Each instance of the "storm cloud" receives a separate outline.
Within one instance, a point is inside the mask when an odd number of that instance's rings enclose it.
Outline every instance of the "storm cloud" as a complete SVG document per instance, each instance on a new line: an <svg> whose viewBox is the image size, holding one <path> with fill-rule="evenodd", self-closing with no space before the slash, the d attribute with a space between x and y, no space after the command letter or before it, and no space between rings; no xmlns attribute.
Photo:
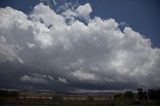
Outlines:
<svg viewBox="0 0 160 106"><path fill-rule="evenodd" d="M91 5L87 3L83 5L78 5L72 9L68 8L59 13L52 9L48 6L41 3L36 5L30 14L26 14L21 11L8 7L0 9L0 78L1 88L6 88L4 87L23 89L50 89L73 90L82 89L91 90L110 89L114 90L129 89L134 89L140 87L152 88L156 87L160 87L160 49L152 47L151 40L138 32L134 31L131 27L125 27L121 31L120 24L113 19L102 19L97 16L93 18L89 17L92 10Z"/></svg>

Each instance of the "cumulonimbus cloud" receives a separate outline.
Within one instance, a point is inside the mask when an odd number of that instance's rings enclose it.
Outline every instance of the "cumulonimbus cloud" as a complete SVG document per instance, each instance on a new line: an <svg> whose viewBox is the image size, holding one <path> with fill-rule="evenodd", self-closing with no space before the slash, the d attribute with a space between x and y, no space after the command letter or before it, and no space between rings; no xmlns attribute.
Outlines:
<svg viewBox="0 0 160 106"><path fill-rule="evenodd" d="M131 27L126 27L122 30L120 30L119 25L114 19L110 19L104 20L99 17L95 17L92 19L90 19L90 14L92 11L91 5L89 3L79 6L75 9L69 9L58 14L54 10L47 6L42 3L35 6L33 10L30 14L26 14L22 12L9 7L4 8L0 8L0 62L19 62L21 65L28 66L36 70L36 73L50 73L51 77L56 78L57 83L67 83L67 86L71 86L76 89L87 89L87 87L82 84L88 84L96 86L102 85L102 89L106 87L116 89L116 85L125 85L121 88L129 88L128 84L129 85L134 85L130 87L132 88L141 86L146 87L160 87L160 48L152 48L150 40L139 33L134 31ZM27 81L36 83L36 82L40 83L38 78L42 79L42 84L47 82L47 84L51 84L55 82L49 81L48 83L47 79L43 79L40 77L36 78L26 75L29 73L33 73L29 69L23 76L19 76L20 81L25 82ZM78 15L81 18L87 19L87 23L77 19ZM65 18L72 20L72 22L68 24ZM83 86L77 86L76 82ZM67 17L67 12L71 13Z"/></svg>

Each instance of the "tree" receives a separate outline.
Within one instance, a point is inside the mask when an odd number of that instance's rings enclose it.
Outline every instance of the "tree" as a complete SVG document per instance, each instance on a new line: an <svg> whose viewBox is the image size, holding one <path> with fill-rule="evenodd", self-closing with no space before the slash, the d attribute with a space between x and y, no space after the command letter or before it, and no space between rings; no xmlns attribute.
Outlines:
<svg viewBox="0 0 160 106"><path fill-rule="evenodd" d="M139 99L145 99L146 93L147 92L144 92L142 88L139 88L138 90L137 88L138 94Z"/></svg>
<svg viewBox="0 0 160 106"><path fill-rule="evenodd" d="M148 94L150 99L153 100L158 100L160 97L160 89L155 90L157 89L150 89L149 91L148 89Z"/></svg>
<svg viewBox="0 0 160 106"><path fill-rule="evenodd" d="M133 99L134 97L134 93L131 91L127 91L124 93L124 97L128 99Z"/></svg>

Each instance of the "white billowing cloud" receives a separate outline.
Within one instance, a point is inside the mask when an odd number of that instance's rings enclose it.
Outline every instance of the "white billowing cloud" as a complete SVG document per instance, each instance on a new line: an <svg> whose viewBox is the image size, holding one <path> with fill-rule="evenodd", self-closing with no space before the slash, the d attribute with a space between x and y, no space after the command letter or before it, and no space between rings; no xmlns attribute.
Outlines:
<svg viewBox="0 0 160 106"><path fill-rule="evenodd" d="M66 79L61 77L58 77L58 81L64 83L68 83Z"/></svg>
<svg viewBox="0 0 160 106"><path fill-rule="evenodd" d="M79 16L80 16L87 19L90 17L90 13L92 12L92 9L89 3L86 3L86 4L78 6L79 7L75 10L78 12Z"/></svg>
<svg viewBox="0 0 160 106"><path fill-rule="evenodd" d="M21 77L20 76L20 81L27 82L35 83L44 84L48 84L50 81L54 81L56 79L50 75L45 74L31 73L29 75L25 75ZM62 78L61 80L63 80Z"/></svg>
<svg viewBox="0 0 160 106"><path fill-rule="evenodd" d="M26 44L27 44L29 48L33 48L35 45L35 44L27 42Z"/></svg>
<svg viewBox="0 0 160 106"><path fill-rule="evenodd" d="M22 64L24 63L22 59L19 57L18 56L16 53L16 51L15 51L13 46L8 44L4 36L0 36L0 62L5 62L6 60L10 61L14 62L12 61L17 61Z"/></svg>
<svg viewBox="0 0 160 106"><path fill-rule="evenodd" d="M42 77L36 77L25 75L19 79L24 82L40 83L43 84L47 84L49 82L47 80Z"/></svg>
<svg viewBox="0 0 160 106"><path fill-rule="evenodd" d="M75 9L68 10L68 13L62 13L58 14L53 10L41 3L39 5L35 6L31 14L27 15L17 10L8 7L6 8L0 9L0 54L0 60L8 60L10 61L17 60L27 66L32 66L33 69L36 69L36 73L50 73L50 76L44 76L32 75L30 77L27 73L19 79L22 81L36 82L40 83L41 82L45 83L48 81L52 80L63 83L68 83L67 85L78 82L84 83L92 82L92 84L103 84L107 86L107 84L113 85L122 84L131 84L136 87L142 86L149 87L160 87L160 76L159 72L160 66L160 48L153 48L151 45L151 41L129 27L125 27L122 32L119 28L119 24L113 19L102 20L99 16L92 19L85 24L81 21L76 18L76 17L80 16L86 20L85 18L90 16L92 9L89 3L79 6ZM72 15L73 20L69 25L66 21L66 15L70 13L69 17Z"/></svg>
<svg viewBox="0 0 160 106"><path fill-rule="evenodd" d="M73 71L73 76L79 79L80 80L95 80L96 78L94 74L92 74L85 72L80 71L82 70L78 70L74 72Z"/></svg>
<svg viewBox="0 0 160 106"><path fill-rule="evenodd" d="M18 52L22 50L23 48L21 47L24 39L28 40L26 36L23 36L23 39L22 37L23 33L27 34L31 33L27 31L28 27L28 26L32 24L31 22L27 20L27 15L26 15L19 11L13 9L9 7L5 8L6 9L1 8L0 11L1 15L0 16L0 24L1 22L0 28L1 42L0 40L1 46L1 54L3 58L4 62L5 60L10 61L17 61L21 63L24 63L23 59L18 56L19 54Z"/></svg>
<svg viewBox="0 0 160 106"><path fill-rule="evenodd" d="M65 22L63 21L65 21L63 17L55 13L56 12L52 10L48 7L50 6L46 6L41 3L39 5L35 6L32 14L31 15L32 19L39 22L39 21L43 21L41 22L48 26L51 25L53 25L51 26L55 29L58 29L63 26L64 26ZM55 21L52 21L53 20ZM60 26L57 26L58 25Z"/></svg>
<svg viewBox="0 0 160 106"><path fill-rule="evenodd" d="M49 33L49 30L42 24L37 24L37 26L36 26L38 31L33 32L34 34L35 39L37 42L38 43L39 43L41 48L43 49L49 46L52 46L53 39Z"/></svg>
<svg viewBox="0 0 160 106"><path fill-rule="evenodd" d="M76 19L77 17L88 21L89 19L90 21L90 14L92 11L92 9L89 3L85 3L87 4L76 6L78 5L73 5L73 3L71 7L73 8L69 8L68 6L69 4L66 6L62 8L65 8L64 12L61 13L65 18L70 20L71 22L69 23L73 23L75 21L75 17ZM75 8L76 7L78 8Z"/></svg>
<svg viewBox="0 0 160 106"><path fill-rule="evenodd" d="M75 17L78 17L78 13L74 10L68 9L67 10L61 13L65 18L67 21L67 19L71 22L68 22L69 24L74 22L75 21Z"/></svg>

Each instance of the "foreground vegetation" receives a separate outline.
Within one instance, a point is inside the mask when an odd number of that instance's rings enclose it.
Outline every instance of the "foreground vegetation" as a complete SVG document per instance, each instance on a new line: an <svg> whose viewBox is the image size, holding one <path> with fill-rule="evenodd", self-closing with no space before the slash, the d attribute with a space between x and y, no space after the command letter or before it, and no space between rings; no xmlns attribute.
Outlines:
<svg viewBox="0 0 160 106"><path fill-rule="evenodd" d="M53 95L51 99L45 98L36 99L30 98L24 99L22 100L18 97L20 96L18 91L0 91L0 104L36 104L44 104L56 106L112 106L129 105L137 106L144 105L160 105L160 89L156 89L156 90L151 89L147 91L142 91L144 90L140 88L137 93L133 93L132 91L127 91L124 93L119 93L113 94L113 98L112 99L104 100L96 100L95 101L94 96L87 96L87 99L85 100L64 100L63 98L64 94L62 93L61 95L57 94Z"/></svg>

